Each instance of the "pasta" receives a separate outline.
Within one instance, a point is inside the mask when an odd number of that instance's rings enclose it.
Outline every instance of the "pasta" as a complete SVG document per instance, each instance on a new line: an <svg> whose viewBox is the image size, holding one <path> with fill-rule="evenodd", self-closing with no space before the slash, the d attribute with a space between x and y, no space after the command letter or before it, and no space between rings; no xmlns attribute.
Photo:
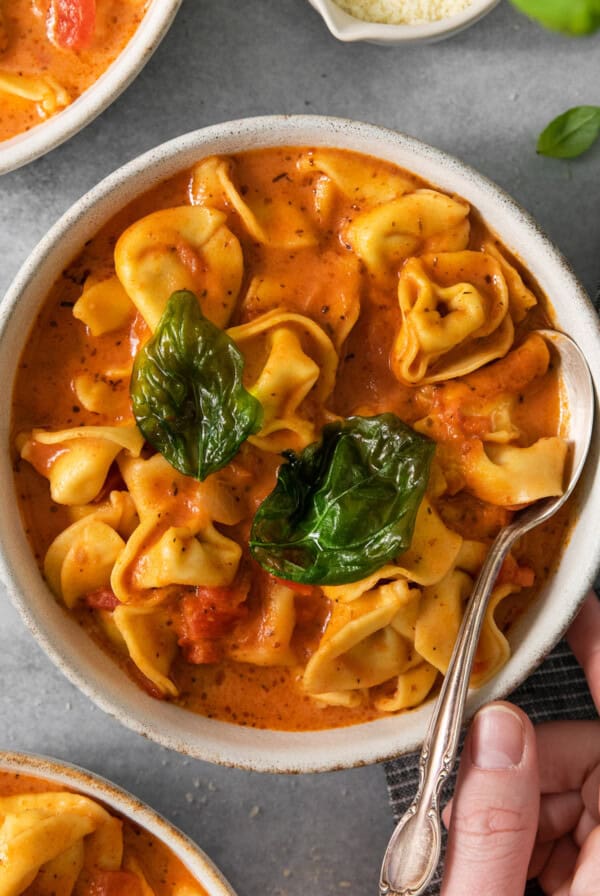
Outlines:
<svg viewBox="0 0 600 896"><path fill-rule="evenodd" d="M226 216L216 209L192 206L161 210L145 217L128 228L120 238L115 249L115 266L118 278L124 289L152 331L156 328L169 297L176 290L188 288L202 292L205 298L204 308L207 315L216 325L225 326L235 305L241 282L243 261L238 240L225 225Z"/></svg>
<svg viewBox="0 0 600 896"><path fill-rule="evenodd" d="M0 772L0 892L4 896L75 896L93 893L97 896L182 896L205 896L205 892L168 848L147 832L141 837L142 830L131 821L117 818L91 798L68 791L48 782L14 773Z"/></svg>
<svg viewBox="0 0 600 896"><path fill-rule="evenodd" d="M569 448L561 436L561 385L550 347L535 330L551 326L550 307L532 279L461 197L450 196L381 160L332 149L282 148L207 158L133 203L90 242L51 291L22 358L12 406L17 486L26 527L52 593L148 693L194 711L242 724L299 730L350 724L417 707L434 691L447 666L465 605L493 538L521 506L561 493ZM511 654L506 632L551 572L547 557L557 557L569 523L569 509L526 537L507 559L496 584L474 667L473 687L495 675Z"/></svg>
<svg viewBox="0 0 600 896"><path fill-rule="evenodd" d="M100 77L128 43L146 12L147 0L90 0L0 0L0 98L3 113L0 122L0 142L30 129L68 106Z"/></svg>

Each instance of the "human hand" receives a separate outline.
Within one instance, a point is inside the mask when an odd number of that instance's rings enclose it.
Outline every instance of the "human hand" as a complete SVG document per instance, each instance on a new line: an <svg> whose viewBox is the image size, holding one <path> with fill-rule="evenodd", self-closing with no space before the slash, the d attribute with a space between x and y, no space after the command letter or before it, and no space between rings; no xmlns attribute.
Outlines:
<svg viewBox="0 0 600 896"><path fill-rule="evenodd" d="M538 748L541 794L539 826L529 872L531 877L537 877L544 892L550 896L598 896L600 892L600 721L584 722L556 722L540 725L536 730ZM568 634L569 644L585 673L596 707L600 710L600 604L594 594L590 594Z"/></svg>
<svg viewBox="0 0 600 896"><path fill-rule="evenodd" d="M495 703L478 712L465 742L454 799L443 814L450 829L441 896L516 896L523 893L527 877L536 875L547 896L600 896L600 722L564 722L543 724L535 730L523 712L508 703ZM585 671L596 705L600 706L600 605L595 595L590 595L569 633L570 645Z"/></svg>

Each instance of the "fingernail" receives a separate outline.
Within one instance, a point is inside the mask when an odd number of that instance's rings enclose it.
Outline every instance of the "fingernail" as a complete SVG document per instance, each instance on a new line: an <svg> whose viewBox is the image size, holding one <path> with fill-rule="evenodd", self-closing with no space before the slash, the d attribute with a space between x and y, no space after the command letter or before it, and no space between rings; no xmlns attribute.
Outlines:
<svg viewBox="0 0 600 896"><path fill-rule="evenodd" d="M525 745L525 731L520 717L508 707L492 705L483 709L476 715L471 736L471 758L474 765L482 770L507 769L520 765Z"/></svg>

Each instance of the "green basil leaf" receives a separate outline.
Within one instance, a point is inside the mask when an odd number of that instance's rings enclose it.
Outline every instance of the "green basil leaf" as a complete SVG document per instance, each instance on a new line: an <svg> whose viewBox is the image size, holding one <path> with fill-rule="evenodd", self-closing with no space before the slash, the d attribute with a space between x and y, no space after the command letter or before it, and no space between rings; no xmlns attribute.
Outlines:
<svg viewBox="0 0 600 896"><path fill-rule="evenodd" d="M579 36L592 33L600 28L600 0L511 0L514 6L528 16L548 28L574 36Z"/></svg>
<svg viewBox="0 0 600 896"><path fill-rule="evenodd" d="M600 106L580 106L570 109L550 122L540 135L537 144L537 153L556 158L571 158L579 156L591 147L600 135Z"/></svg>
<svg viewBox="0 0 600 896"><path fill-rule="evenodd" d="M242 386L243 357L229 336L204 317L194 293L180 290L171 296L154 335L137 354L134 364L130 388L133 410L138 426L149 443L167 459L171 465L181 473L203 480L210 474L220 469L232 459L245 439L260 429L262 418L262 405Z"/></svg>
<svg viewBox="0 0 600 896"><path fill-rule="evenodd" d="M255 516L250 537L250 550L258 563L274 575L297 582L324 585L343 584L358 580L372 573L407 549L411 543L417 512L426 489L435 444L409 427L392 413L372 417L353 417L324 426L321 440L308 446L302 453L284 452L288 462L280 467L275 489L261 504Z"/></svg>

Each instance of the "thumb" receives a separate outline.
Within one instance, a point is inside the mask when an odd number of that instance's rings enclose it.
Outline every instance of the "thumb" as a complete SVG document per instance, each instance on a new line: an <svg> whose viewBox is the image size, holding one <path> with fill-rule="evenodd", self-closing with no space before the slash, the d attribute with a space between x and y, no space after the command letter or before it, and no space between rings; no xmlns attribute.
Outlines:
<svg viewBox="0 0 600 896"><path fill-rule="evenodd" d="M452 809L441 896L517 896L525 891L528 867L537 830L540 798L536 741L532 724L524 713L509 703L493 703L481 710L475 718L464 746Z"/></svg>

